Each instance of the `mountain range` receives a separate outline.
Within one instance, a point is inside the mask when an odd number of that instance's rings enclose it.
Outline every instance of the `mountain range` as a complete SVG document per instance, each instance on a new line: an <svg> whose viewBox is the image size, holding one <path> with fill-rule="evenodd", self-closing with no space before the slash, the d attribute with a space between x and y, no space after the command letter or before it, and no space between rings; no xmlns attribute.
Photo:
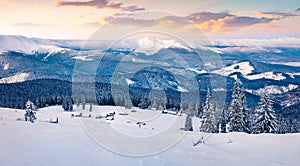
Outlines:
<svg viewBox="0 0 300 166"><path fill-rule="evenodd" d="M272 47L268 46L258 49L249 49L252 47L239 47L230 45L214 45L198 46L194 42L192 47L177 40L169 40L157 39L146 36L144 38L118 42L111 46L112 41L91 41L87 42L79 40L53 40L33 38L29 38L21 36L0 36L0 83L4 85L20 82L25 82L30 80L51 79L73 82L97 82L113 84L117 84L134 88L145 88L159 90L169 90L181 92L186 92L205 91L209 88L213 91L231 91L234 81L238 79L243 89L252 96L257 96L266 91L271 94L275 103L283 108L286 108L300 103L299 97L300 83L300 48L294 47Z"/></svg>

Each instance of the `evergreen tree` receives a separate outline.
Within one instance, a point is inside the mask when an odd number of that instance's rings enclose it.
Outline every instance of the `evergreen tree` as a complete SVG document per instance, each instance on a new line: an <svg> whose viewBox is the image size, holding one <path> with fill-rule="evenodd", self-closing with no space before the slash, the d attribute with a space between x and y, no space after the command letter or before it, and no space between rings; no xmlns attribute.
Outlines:
<svg viewBox="0 0 300 166"><path fill-rule="evenodd" d="M184 130L187 131L193 131L192 120L192 119L190 115L187 115L185 121L185 125Z"/></svg>
<svg viewBox="0 0 300 166"><path fill-rule="evenodd" d="M200 102L196 102L195 106L196 116L197 117L201 118L203 116L203 112L201 102L199 101Z"/></svg>
<svg viewBox="0 0 300 166"><path fill-rule="evenodd" d="M30 121L28 122L34 123L34 121L36 118L35 113L36 115L37 108L32 102L28 100L25 105L26 109L26 111L24 115L25 115L25 121Z"/></svg>
<svg viewBox="0 0 300 166"><path fill-rule="evenodd" d="M75 99L77 108L79 108L80 104L80 99L78 97Z"/></svg>
<svg viewBox="0 0 300 166"><path fill-rule="evenodd" d="M239 87L238 82L237 80L234 84L232 95L232 100L230 108L230 112L229 117L230 115L229 128L229 132L243 132L244 130L245 123L244 119L245 117L243 114L242 109L241 96L240 92L241 94Z"/></svg>
<svg viewBox="0 0 300 166"><path fill-rule="evenodd" d="M206 98L205 105L203 109L204 115L203 117L203 121L200 128L200 131L204 132L208 132L210 133L214 132L215 128L216 124L215 126L216 121L215 118L215 114L213 106L210 100L211 96L210 95L210 90L208 90Z"/></svg>
<svg viewBox="0 0 300 166"><path fill-rule="evenodd" d="M221 114L219 122L220 126L220 132L222 133L226 133L226 116L225 111L223 108L222 114Z"/></svg>
<svg viewBox="0 0 300 166"><path fill-rule="evenodd" d="M241 90L240 101L241 99L241 114L243 119L242 120L243 124L244 122L243 128L243 132L249 133L250 135L251 131L251 115L247 107L246 98L244 91L245 90Z"/></svg>
<svg viewBox="0 0 300 166"><path fill-rule="evenodd" d="M71 111L69 112L73 111L73 105L72 100L73 99L69 98L68 103L68 111Z"/></svg>
<svg viewBox="0 0 300 166"><path fill-rule="evenodd" d="M69 109L69 103L67 97L64 97L62 100L62 108L65 110L63 111L68 111Z"/></svg>
<svg viewBox="0 0 300 166"><path fill-rule="evenodd" d="M90 104L89 111L92 112L92 108L93 110L92 105L92 104Z"/></svg>
<svg viewBox="0 0 300 166"><path fill-rule="evenodd" d="M148 99L146 96L142 96L140 99L140 101L138 105L139 108L143 109L148 108L149 104Z"/></svg>
<svg viewBox="0 0 300 166"><path fill-rule="evenodd" d="M281 116L281 117L278 118L278 132L279 134L283 134L288 133L288 123L287 119Z"/></svg>
<svg viewBox="0 0 300 166"><path fill-rule="evenodd" d="M85 97L82 97L82 110L85 110Z"/></svg>
<svg viewBox="0 0 300 166"><path fill-rule="evenodd" d="M254 133L273 133L277 132L277 126L278 128L277 121L277 117L276 119L275 113L272 107L272 102L268 94L266 93L264 93L261 97L260 101L256 110L255 109L256 115L254 130Z"/></svg>
<svg viewBox="0 0 300 166"><path fill-rule="evenodd" d="M300 127L299 126L300 124L298 120L297 119L293 119L292 121L291 128L291 133L296 133L300 132Z"/></svg>

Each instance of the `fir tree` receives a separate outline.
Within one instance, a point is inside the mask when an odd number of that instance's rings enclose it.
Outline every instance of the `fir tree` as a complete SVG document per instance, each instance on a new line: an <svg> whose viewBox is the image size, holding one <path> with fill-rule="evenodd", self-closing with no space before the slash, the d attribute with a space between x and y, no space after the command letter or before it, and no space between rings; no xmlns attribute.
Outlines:
<svg viewBox="0 0 300 166"><path fill-rule="evenodd" d="M299 126L300 124L298 120L297 119L293 119L292 121L291 128L291 133L296 133L300 132L300 127Z"/></svg>
<svg viewBox="0 0 300 166"><path fill-rule="evenodd" d="M28 122L34 123L34 121L36 118L35 113L36 115L37 108L32 102L28 100L25 105L26 109L26 111L24 115L25 115L25 121L30 121Z"/></svg>
<svg viewBox="0 0 300 166"><path fill-rule="evenodd" d="M82 110L85 110L85 97L82 97Z"/></svg>
<svg viewBox="0 0 300 166"><path fill-rule="evenodd" d="M230 108L230 112L229 117L230 115L229 128L229 132L243 132L244 130L245 123L244 119L245 117L242 111L241 93L239 87L238 82L237 80L234 84L232 95L232 100Z"/></svg>
<svg viewBox="0 0 300 166"><path fill-rule="evenodd" d="M216 123L215 120L215 115L213 106L210 100L211 96L210 95L210 90L208 90L206 98L205 105L203 109L204 114L203 119L203 121L200 128L200 131L204 132L208 132L210 133L214 132L215 128L216 125L214 124Z"/></svg>
<svg viewBox="0 0 300 166"><path fill-rule="evenodd" d="M288 132L288 123L287 119L281 116L281 117L278 118L278 133L280 134L284 134Z"/></svg>
<svg viewBox="0 0 300 166"><path fill-rule="evenodd" d="M73 111L73 105L72 100L73 99L69 98L68 103L68 111L71 111L69 112Z"/></svg>
<svg viewBox="0 0 300 166"><path fill-rule="evenodd" d="M243 128L243 132L249 133L250 135L251 131L251 115L247 107L246 98L244 91L245 90L241 90L240 98L241 102L241 114L243 119L242 120L243 124L244 122Z"/></svg>
<svg viewBox="0 0 300 166"><path fill-rule="evenodd" d="M68 111L69 110L69 106L68 103L69 105L67 98L68 97L64 97L62 101L62 109L63 107L64 111Z"/></svg>
<svg viewBox="0 0 300 166"><path fill-rule="evenodd" d="M256 110L255 109L256 115L254 130L254 133L273 133L277 132L277 126L278 128L277 121L277 117L276 119L275 113L272 107L272 102L268 94L266 93L264 93L261 97L260 101Z"/></svg>
<svg viewBox="0 0 300 166"><path fill-rule="evenodd" d="M187 115L185 121L185 125L184 130L187 131L193 131L192 120L192 119L190 115Z"/></svg>
<svg viewBox="0 0 300 166"><path fill-rule="evenodd" d="M92 108L93 110L92 105L92 104L90 104L89 111L92 112Z"/></svg>
<svg viewBox="0 0 300 166"><path fill-rule="evenodd" d="M225 111L223 108L222 114L221 114L219 122L220 126L220 132L222 133L226 133L226 116Z"/></svg>

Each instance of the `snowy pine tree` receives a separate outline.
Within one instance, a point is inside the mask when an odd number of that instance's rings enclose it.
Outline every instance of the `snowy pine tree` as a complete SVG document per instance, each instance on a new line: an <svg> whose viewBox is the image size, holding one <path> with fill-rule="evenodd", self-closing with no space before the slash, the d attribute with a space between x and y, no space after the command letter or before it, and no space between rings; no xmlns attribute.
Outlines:
<svg viewBox="0 0 300 166"><path fill-rule="evenodd" d="M279 134L283 134L288 133L288 123L287 119L281 116L281 117L278 118L278 132Z"/></svg>
<svg viewBox="0 0 300 166"><path fill-rule="evenodd" d="M245 123L244 119L245 117L242 111L241 95L240 92L241 94L239 87L238 82L237 80L234 84L232 95L232 101L230 107L230 112L229 117L230 115L229 128L229 132L243 132L244 130Z"/></svg>
<svg viewBox="0 0 300 166"><path fill-rule="evenodd" d="M68 97L64 97L62 101L62 109L63 107L64 111L68 111L69 107L68 103L69 105L67 98Z"/></svg>
<svg viewBox="0 0 300 166"><path fill-rule="evenodd" d="M185 125L184 130L187 131L193 131L192 120L192 119L190 115L187 115L185 121Z"/></svg>
<svg viewBox="0 0 300 166"><path fill-rule="evenodd" d="M215 123L216 123L214 110L213 106L210 100L211 96L210 95L210 90L208 90L206 98L205 105L203 109L204 115L203 117L203 121L200 128L200 131L204 132L208 132L210 133L214 132L216 126Z"/></svg>
<svg viewBox="0 0 300 166"><path fill-rule="evenodd" d="M92 112L92 108L93 110L92 105L93 104L90 104L89 109L90 112Z"/></svg>
<svg viewBox="0 0 300 166"><path fill-rule="evenodd" d="M277 119L275 115L275 113L272 107L272 102L268 94L266 93L264 93L261 97L260 101L256 110L255 111L256 116L255 120L254 129L254 133L273 133L277 132L277 127L278 127L277 123Z"/></svg>
<svg viewBox="0 0 300 166"><path fill-rule="evenodd" d="M71 111L69 112L73 111L73 105L72 100L73 99L69 98L68 103L68 111Z"/></svg>
<svg viewBox="0 0 300 166"><path fill-rule="evenodd" d="M223 110L221 115L220 118L219 122L220 128L220 132L222 133L226 133L226 117L225 110Z"/></svg>
<svg viewBox="0 0 300 166"><path fill-rule="evenodd" d="M37 108L32 102L28 100L25 105L26 109L26 111L24 115L25 115L25 121L30 121L28 122L34 123L34 121L36 118L35 113L36 115Z"/></svg>
<svg viewBox="0 0 300 166"><path fill-rule="evenodd" d="M85 110L85 97L82 97L82 110Z"/></svg>
<svg viewBox="0 0 300 166"><path fill-rule="evenodd" d="M289 132L293 133L297 133L300 132L300 126L299 128L300 123L297 119L293 119L292 122L291 127L291 131Z"/></svg>
<svg viewBox="0 0 300 166"><path fill-rule="evenodd" d="M240 98L241 102L241 113L243 120L244 125L243 126L243 132L249 133L250 135L251 131L251 115L247 107L246 98L244 91L245 90L241 90Z"/></svg>

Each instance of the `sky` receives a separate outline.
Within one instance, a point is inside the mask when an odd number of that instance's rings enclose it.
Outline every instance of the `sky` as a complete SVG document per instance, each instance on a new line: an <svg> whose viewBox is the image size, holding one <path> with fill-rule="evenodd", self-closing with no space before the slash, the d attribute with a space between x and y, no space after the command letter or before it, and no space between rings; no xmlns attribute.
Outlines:
<svg viewBox="0 0 300 166"><path fill-rule="evenodd" d="M188 39L200 38L204 36L214 39L259 39L282 38L300 38L300 0L244 0L240 1L236 0L117 0L25 0L0 0L0 35L21 35L29 37L33 37L55 39L88 39L96 33L99 38L107 40L123 37L129 34L148 30L155 31L164 32Z"/></svg>

